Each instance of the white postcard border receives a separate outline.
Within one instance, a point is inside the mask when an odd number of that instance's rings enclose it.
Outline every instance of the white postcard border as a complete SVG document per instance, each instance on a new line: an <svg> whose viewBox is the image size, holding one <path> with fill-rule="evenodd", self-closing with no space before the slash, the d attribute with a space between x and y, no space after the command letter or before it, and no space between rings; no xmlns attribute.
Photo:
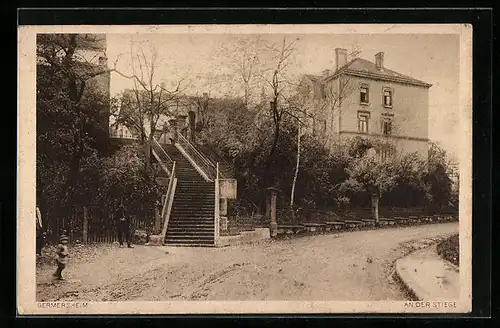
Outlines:
<svg viewBox="0 0 500 328"><path fill-rule="evenodd" d="M19 26L18 31L18 122L17 245L17 307L19 315L40 314L46 315L89 314L187 314L298 313L461 313L471 312L472 300L472 135L472 26L465 24L337 24L333 25L210 25L138 26ZM433 307L434 302L424 302L418 307L407 305L416 302L390 301L345 302L341 301L324 302L304 301L222 301L110 302L36 302L35 261L35 227L33 218L35 214L36 152L36 117L35 113L36 93L36 33L57 33L218 33L254 33L293 34L314 33L353 34L460 34L460 122L462 129L460 168L460 265L461 293L456 307L446 309Z"/></svg>

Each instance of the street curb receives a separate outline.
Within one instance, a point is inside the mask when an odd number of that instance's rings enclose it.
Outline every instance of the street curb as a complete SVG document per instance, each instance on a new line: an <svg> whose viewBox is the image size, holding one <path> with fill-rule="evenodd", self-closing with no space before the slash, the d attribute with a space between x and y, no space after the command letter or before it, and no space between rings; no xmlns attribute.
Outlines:
<svg viewBox="0 0 500 328"><path fill-rule="evenodd" d="M395 265L394 276L400 283L403 288L407 293L410 299L416 301L422 301L426 298L422 296L428 294L423 288L414 282L413 276L405 270L402 270L401 265L402 260L414 255L420 252L433 249L437 254L436 248L439 243L438 242L430 246L419 249L403 257L396 260ZM451 264L450 262L443 259L441 260L446 263ZM458 271L457 267L453 265L454 268Z"/></svg>
<svg viewBox="0 0 500 328"><path fill-rule="evenodd" d="M397 277L397 279L401 284L410 297L411 300L418 301L422 301L423 297L418 295L424 294L418 287L410 282L412 279L404 274L402 272L400 264L401 260L411 255L420 251L421 249L415 251L404 257L396 260L395 265L395 274ZM434 247L438 244L436 244L430 247Z"/></svg>
<svg viewBox="0 0 500 328"><path fill-rule="evenodd" d="M393 275L394 280L400 285L403 291L406 295L410 301L421 301L421 299L416 295L414 291L402 278L397 269L395 269Z"/></svg>

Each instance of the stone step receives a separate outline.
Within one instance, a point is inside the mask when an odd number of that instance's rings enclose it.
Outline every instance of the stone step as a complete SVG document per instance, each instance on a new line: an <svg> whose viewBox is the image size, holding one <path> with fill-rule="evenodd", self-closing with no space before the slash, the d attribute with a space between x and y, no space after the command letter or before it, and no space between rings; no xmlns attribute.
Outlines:
<svg viewBox="0 0 500 328"><path fill-rule="evenodd" d="M168 229L172 228L177 229L206 229L212 229L215 227L215 223L213 221L211 222L199 222L193 221L187 222L177 221L175 222L169 223L169 225Z"/></svg>
<svg viewBox="0 0 500 328"><path fill-rule="evenodd" d="M214 233L214 226L212 223L211 227L212 230L209 230L210 228L209 226L197 226L191 225L181 226L177 226L170 228L167 230L167 234L169 233L173 233L184 234L192 232L194 233L198 232L201 234L209 235L213 235Z"/></svg>
<svg viewBox="0 0 500 328"><path fill-rule="evenodd" d="M179 198L177 195L174 198L173 207L174 205L174 208L177 203L188 204L197 204L199 203L210 204L215 207L215 197L214 195L204 194L196 195L190 194L188 195L182 195L186 197L182 197L179 194Z"/></svg>
<svg viewBox="0 0 500 328"><path fill-rule="evenodd" d="M214 210L215 204L214 205L214 200L177 200L173 206L173 209L182 209L180 210L189 209L209 209Z"/></svg>
<svg viewBox="0 0 500 328"><path fill-rule="evenodd" d="M183 200L179 199L175 199L173 207L172 205L172 209L177 208L184 209L188 208L192 209L199 208L211 209L214 210L215 206L215 200L209 199L204 200L198 199L199 200L194 199L190 200L186 199Z"/></svg>
<svg viewBox="0 0 500 328"><path fill-rule="evenodd" d="M168 221L173 223L178 222L194 222L205 223L209 222L213 223L215 220L212 214L211 218L209 215L208 218L205 214L205 216L191 217L187 216L183 217L172 215L171 219Z"/></svg>
<svg viewBox="0 0 500 328"><path fill-rule="evenodd" d="M213 212L214 210L214 205L206 205L204 206L200 204L193 202L192 204L184 203L183 206L177 206L177 204L173 206L172 211L172 213L176 213L195 212Z"/></svg>
<svg viewBox="0 0 500 328"><path fill-rule="evenodd" d="M198 198L186 198L182 199L176 198L174 199L173 208L176 208L178 204L179 205L183 205L183 207L190 206L193 208L204 207L210 206L213 209L215 205L215 199L211 197L200 197Z"/></svg>
<svg viewBox="0 0 500 328"><path fill-rule="evenodd" d="M177 188L181 187L186 188L192 188L200 190L200 189L207 190L215 190L215 188L214 184L210 183L211 184L207 184L197 181L179 181L178 179L177 184Z"/></svg>
<svg viewBox="0 0 500 328"><path fill-rule="evenodd" d="M178 171L176 168L176 177L182 179L183 177L192 178L201 181L205 182L209 182L210 181L206 181L197 171L185 170L179 169Z"/></svg>
<svg viewBox="0 0 500 328"><path fill-rule="evenodd" d="M207 230L201 230L203 231L197 230L192 230L186 229L188 230L171 230L167 232L167 236L185 236L189 235L200 236L211 236L213 239L214 234L214 230L211 231Z"/></svg>
<svg viewBox="0 0 500 328"><path fill-rule="evenodd" d="M214 201L210 201L190 200L192 201L184 200L176 200L173 206L172 207L172 211L178 209L182 211L187 210L209 210L214 211L215 209Z"/></svg>
<svg viewBox="0 0 500 328"><path fill-rule="evenodd" d="M194 200L192 201L183 201L177 200L172 207L172 211L177 210L177 209L183 211L190 210L194 211L201 210L210 210L213 212L215 208L214 202L208 202L202 203L204 202Z"/></svg>
<svg viewBox="0 0 500 328"><path fill-rule="evenodd" d="M166 239L171 241L178 240L186 240L186 239L202 241L210 241L214 240L214 235L213 233L208 235L197 235L190 233L184 233L186 234L174 235L167 235Z"/></svg>
<svg viewBox="0 0 500 328"><path fill-rule="evenodd" d="M193 198L199 196L206 196L215 197L215 191L209 190L204 191L202 190L199 191L195 190L184 190L180 189L182 190L176 190L175 195L175 197L186 198Z"/></svg>
<svg viewBox="0 0 500 328"><path fill-rule="evenodd" d="M168 228L167 233L172 232L185 232L187 228L188 229L192 229L191 226L187 225L185 226L176 224ZM196 226L196 231L201 232L213 233L215 229L213 224L210 225L204 226Z"/></svg>
<svg viewBox="0 0 500 328"><path fill-rule="evenodd" d="M214 207L215 205L215 199L210 198L206 197L202 198L185 198L177 197L179 198L175 198L175 204L172 206L178 206L176 205L185 206L192 206L193 203L199 204L203 206L210 206Z"/></svg>
<svg viewBox="0 0 500 328"><path fill-rule="evenodd" d="M167 245L170 247L215 247L215 243L205 244L197 243L187 244L181 243L169 242L167 241L166 245Z"/></svg>
<svg viewBox="0 0 500 328"><path fill-rule="evenodd" d="M172 210L171 215L175 216L175 214L180 214L195 213L199 218L199 214L204 213L205 213L205 217L209 217L213 216L214 212L214 207L210 208L180 208L176 207Z"/></svg>
<svg viewBox="0 0 500 328"><path fill-rule="evenodd" d="M207 244L214 243L214 238L213 236L210 238L195 238L191 237L177 238L172 238L170 237L166 238L167 242L168 243L187 244Z"/></svg>
<svg viewBox="0 0 500 328"><path fill-rule="evenodd" d="M199 222L203 220L204 221L208 221L207 216L214 216L214 212L187 212L183 213L179 212L173 212L171 215L173 222L180 221L187 222L185 221L190 219L195 220ZM213 218L210 220L214 220Z"/></svg>
<svg viewBox="0 0 500 328"><path fill-rule="evenodd" d="M182 227L186 226L201 227L210 227L210 228L214 227L214 220L210 221L207 220L205 221L193 219L187 220L180 220L176 219L178 220L173 220L169 223L169 227Z"/></svg>
<svg viewBox="0 0 500 328"><path fill-rule="evenodd" d="M213 212L211 213L196 213L190 212L192 213L187 212L185 213L172 213L171 216L174 217L182 219L183 218L204 218L208 216L208 215L212 215L213 217L214 213Z"/></svg>
<svg viewBox="0 0 500 328"><path fill-rule="evenodd" d="M186 194L190 195L191 194L198 194L205 195L203 194L211 195L215 195L215 188L198 187L194 186L182 186L177 185L176 190L176 194L182 195Z"/></svg>
<svg viewBox="0 0 500 328"><path fill-rule="evenodd" d="M215 196L215 190L209 189L211 190L206 190L186 189L178 189L176 188L175 196L179 195L180 196L205 196L203 195L211 196Z"/></svg>

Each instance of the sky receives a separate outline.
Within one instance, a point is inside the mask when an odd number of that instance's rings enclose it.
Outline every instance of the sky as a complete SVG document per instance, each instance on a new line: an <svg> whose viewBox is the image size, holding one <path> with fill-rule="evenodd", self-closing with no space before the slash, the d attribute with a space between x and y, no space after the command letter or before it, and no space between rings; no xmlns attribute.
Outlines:
<svg viewBox="0 0 500 328"><path fill-rule="evenodd" d="M459 35L453 34L299 34L295 35L287 34L287 40L295 40L293 58L290 63L289 74L293 79L303 74L319 74L326 69L335 69L335 48L345 48L350 52L355 50L360 51L358 56L374 62L375 53L384 52L384 67L423 81L432 84L429 93L429 139L437 142L453 155L457 155L459 143L459 88L460 42ZM200 94L208 91L213 97L242 90L234 83L233 71L230 64L232 51L238 38L236 34L185 34L108 34L106 54L108 58L108 65L114 66L115 61L117 70L126 74L132 74L130 54L137 54L139 49L145 52L146 58L150 58L151 48L157 53L157 62L155 74L156 83L165 83L167 87L173 87L182 79L187 93ZM132 81L113 72L111 79L111 93L116 94L124 89L133 87ZM275 34L259 35L268 42L281 42L283 35ZM245 35L251 38L258 35Z"/></svg>

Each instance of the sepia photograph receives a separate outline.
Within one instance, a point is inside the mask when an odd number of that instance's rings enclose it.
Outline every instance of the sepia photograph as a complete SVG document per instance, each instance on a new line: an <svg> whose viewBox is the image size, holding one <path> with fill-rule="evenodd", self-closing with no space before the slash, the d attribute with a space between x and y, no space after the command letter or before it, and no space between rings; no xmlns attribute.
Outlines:
<svg viewBox="0 0 500 328"><path fill-rule="evenodd" d="M19 50L18 311L29 314L296 313L465 313L471 310L472 47L472 27L465 25L376 25L174 26L31 26L19 27Z"/></svg>

